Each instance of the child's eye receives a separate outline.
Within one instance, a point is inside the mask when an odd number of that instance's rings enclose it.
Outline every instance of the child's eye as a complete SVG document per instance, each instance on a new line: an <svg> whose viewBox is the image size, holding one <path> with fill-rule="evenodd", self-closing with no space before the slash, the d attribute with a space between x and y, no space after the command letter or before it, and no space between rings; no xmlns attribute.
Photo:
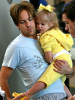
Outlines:
<svg viewBox="0 0 75 100"><path fill-rule="evenodd" d="M41 23L41 25L46 25L43 23Z"/></svg>

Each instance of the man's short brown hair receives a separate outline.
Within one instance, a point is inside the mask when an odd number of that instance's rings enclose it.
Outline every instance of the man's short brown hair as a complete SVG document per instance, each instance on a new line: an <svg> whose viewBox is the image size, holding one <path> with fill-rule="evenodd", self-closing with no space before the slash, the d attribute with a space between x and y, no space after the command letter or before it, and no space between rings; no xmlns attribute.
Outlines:
<svg viewBox="0 0 75 100"><path fill-rule="evenodd" d="M35 17L35 8L34 7L30 2L26 1L21 1L20 3L16 3L11 6L10 9L10 14L16 26L17 25L18 27L19 20L19 16L21 12L21 11L26 10L28 12L29 16L32 15L32 17Z"/></svg>

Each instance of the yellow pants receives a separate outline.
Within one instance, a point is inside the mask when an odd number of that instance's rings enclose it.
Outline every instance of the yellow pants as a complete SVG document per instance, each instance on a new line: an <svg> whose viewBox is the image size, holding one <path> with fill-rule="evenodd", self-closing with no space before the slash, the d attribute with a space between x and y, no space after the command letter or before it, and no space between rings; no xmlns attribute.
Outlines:
<svg viewBox="0 0 75 100"><path fill-rule="evenodd" d="M60 78L61 78L61 79L64 85L65 79L66 81L66 76L62 74L60 74L54 71L53 69L55 69L54 65L53 67L54 61L54 60L58 59L59 60L63 60L67 61L70 67L72 68L72 62L71 58L69 54L61 54L61 55L56 57L53 61L48 67L43 74L39 79L38 81L40 81L44 82L47 86L48 87L49 86Z"/></svg>

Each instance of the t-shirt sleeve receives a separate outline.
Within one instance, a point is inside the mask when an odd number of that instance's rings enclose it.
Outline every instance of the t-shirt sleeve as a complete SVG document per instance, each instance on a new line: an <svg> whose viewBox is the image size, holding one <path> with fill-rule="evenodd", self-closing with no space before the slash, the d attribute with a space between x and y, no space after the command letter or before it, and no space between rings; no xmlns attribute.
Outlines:
<svg viewBox="0 0 75 100"><path fill-rule="evenodd" d="M19 52L18 48L16 48L15 44L14 46L10 45L12 46L8 46L8 48L6 50L3 61L2 66L6 66L14 69L16 68L17 65L18 67L19 61Z"/></svg>

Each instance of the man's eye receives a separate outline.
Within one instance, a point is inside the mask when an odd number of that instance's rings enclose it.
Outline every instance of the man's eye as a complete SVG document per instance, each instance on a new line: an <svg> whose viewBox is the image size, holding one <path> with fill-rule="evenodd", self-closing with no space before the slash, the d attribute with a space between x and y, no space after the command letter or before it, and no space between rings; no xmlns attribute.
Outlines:
<svg viewBox="0 0 75 100"><path fill-rule="evenodd" d="M19 22L22 24L23 24L26 22L24 21Z"/></svg>
<svg viewBox="0 0 75 100"><path fill-rule="evenodd" d="M31 17L30 16L29 21L32 21L33 19L33 17Z"/></svg>

